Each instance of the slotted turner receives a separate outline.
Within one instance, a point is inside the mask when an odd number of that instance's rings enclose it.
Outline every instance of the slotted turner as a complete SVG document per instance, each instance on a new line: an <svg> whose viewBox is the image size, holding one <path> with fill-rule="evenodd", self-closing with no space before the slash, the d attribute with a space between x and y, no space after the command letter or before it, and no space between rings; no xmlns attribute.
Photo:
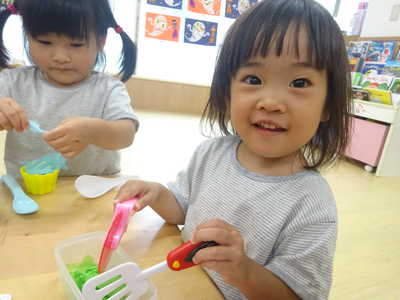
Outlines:
<svg viewBox="0 0 400 300"><path fill-rule="evenodd" d="M83 287L82 294L86 300L101 300L111 293L115 293L108 300L126 299L135 300L145 294L149 286L147 279L153 275L168 269L179 271L196 265L192 260L196 252L204 248L219 245L213 241L203 242L192 244L191 241L184 243L168 253L166 260L142 271L137 264L131 262L119 265L87 281Z"/></svg>

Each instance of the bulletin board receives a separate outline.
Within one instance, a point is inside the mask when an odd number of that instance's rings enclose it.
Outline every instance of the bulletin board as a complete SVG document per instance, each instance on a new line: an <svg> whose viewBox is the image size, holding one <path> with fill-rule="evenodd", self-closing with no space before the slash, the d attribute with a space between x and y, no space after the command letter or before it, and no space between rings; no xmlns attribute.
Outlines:
<svg viewBox="0 0 400 300"><path fill-rule="evenodd" d="M151 79L184 83L209 86L212 79L217 55L227 31L236 18L247 8L254 4L257 0L140 0L137 36L136 40L138 47L138 59L136 76Z"/></svg>

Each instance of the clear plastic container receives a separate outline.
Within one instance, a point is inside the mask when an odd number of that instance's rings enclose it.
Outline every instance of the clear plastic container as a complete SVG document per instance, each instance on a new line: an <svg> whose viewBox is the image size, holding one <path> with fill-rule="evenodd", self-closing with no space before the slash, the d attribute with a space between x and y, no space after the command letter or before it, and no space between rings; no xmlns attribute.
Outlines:
<svg viewBox="0 0 400 300"><path fill-rule="evenodd" d="M60 276L61 281L63 282L68 299L75 300L91 300L89 299L85 299L67 269L66 264L73 264L81 262L85 256L91 256L96 261L98 261L103 243L106 233L104 232L95 232L73 237L63 241L56 246L54 250L54 253ZM120 247L113 252L113 253L108 266L108 269L123 263L132 261L122 248ZM157 292L155 287L149 280L149 289L146 294L139 298L141 300L153 300L157 299Z"/></svg>

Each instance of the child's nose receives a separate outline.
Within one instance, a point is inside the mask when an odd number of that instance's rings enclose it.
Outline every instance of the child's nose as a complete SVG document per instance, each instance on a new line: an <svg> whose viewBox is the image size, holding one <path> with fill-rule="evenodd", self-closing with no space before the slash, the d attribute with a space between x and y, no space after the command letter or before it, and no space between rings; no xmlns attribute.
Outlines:
<svg viewBox="0 0 400 300"><path fill-rule="evenodd" d="M71 58L67 50L60 48L58 48L54 50L53 57L52 57L54 61L61 64L70 62L71 60Z"/></svg>
<svg viewBox="0 0 400 300"><path fill-rule="evenodd" d="M257 109L261 109L265 110L269 112L277 112L282 113L286 112L287 108L285 103L277 94L272 91L272 92L267 94L263 94L258 101L256 105Z"/></svg>

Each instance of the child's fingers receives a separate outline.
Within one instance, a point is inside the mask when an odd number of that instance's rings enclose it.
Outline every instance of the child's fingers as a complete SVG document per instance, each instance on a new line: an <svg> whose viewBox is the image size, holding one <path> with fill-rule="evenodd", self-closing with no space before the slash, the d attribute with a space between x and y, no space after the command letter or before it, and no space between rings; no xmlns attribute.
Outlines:
<svg viewBox="0 0 400 300"><path fill-rule="evenodd" d="M4 113L0 112L0 125L2 128L3 129L9 131L7 130L11 130L13 129L12 125L9 121L7 117Z"/></svg>
<svg viewBox="0 0 400 300"><path fill-rule="evenodd" d="M200 264L204 262L217 261L228 261L229 254L229 250L227 250L227 247L220 245L216 245L199 250L193 258L193 260L196 264Z"/></svg>
<svg viewBox="0 0 400 300"><path fill-rule="evenodd" d="M66 134L62 128L57 127L43 134L43 138L46 142L50 143L60 139L66 136Z"/></svg>
<svg viewBox="0 0 400 300"><path fill-rule="evenodd" d="M56 138L53 138L45 133L43 136L43 139L57 151L63 152L61 151L66 149L62 149L63 147L68 146L68 144L66 136L60 136Z"/></svg>
<svg viewBox="0 0 400 300"><path fill-rule="evenodd" d="M224 228L228 230L233 229L235 229L228 223L220 219L211 219L198 225L195 230L194 233L199 230L209 228Z"/></svg>
<svg viewBox="0 0 400 300"><path fill-rule="evenodd" d="M137 200L135 204L134 210L137 211L139 211L146 207L149 204L151 197L149 194L147 194Z"/></svg>
<svg viewBox="0 0 400 300"><path fill-rule="evenodd" d="M154 197L154 192L150 187L149 183L139 180L128 180L125 184L121 186L115 198L114 203L116 203L130 199L136 196L138 199L135 204L134 210L137 211L141 210L151 202Z"/></svg>
<svg viewBox="0 0 400 300"><path fill-rule="evenodd" d="M123 184L120 189L119 189L115 198L114 202L119 202L127 200L134 197L139 196L139 189L137 186L136 181L134 181L130 180Z"/></svg>
<svg viewBox="0 0 400 300"><path fill-rule="evenodd" d="M2 115L1 122L1 126L8 130L10 130L14 129L18 132L21 132L29 126L27 123L27 117L25 112L20 105L11 100L10 100L5 103L7 104L2 106L2 112L1 110Z"/></svg>
<svg viewBox="0 0 400 300"><path fill-rule="evenodd" d="M194 232L191 240L194 244L195 243L203 241L208 241L212 240L216 242L221 245L228 245L232 243L231 235L231 231L228 230L223 228L209 227L207 228L199 229Z"/></svg>
<svg viewBox="0 0 400 300"><path fill-rule="evenodd" d="M76 156L81 152L79 151L72 151L70 152L60 152L63 156L64 157L68 159L72 158Z"/></svg>
<svg viewBox="0 0 400 300"><path fill-rule="evenodd" d="M240 234L233 226L226 222L222 220L217 219L213 219L203 223L198 226L194 231L192 235L192 242L194 243L202 241L207 241L212 240L216 242L221 245L227 245L238 244L242 243L242 238Z"/></svg>
<svg viewBox="0 0 400 300"><path fill-rule="evenodd" d="M27 119L26 114L20 105L13 101L11 101L10 104L10 108L8 117L10 122L11 122L13 127L17 132L21 132L26 128L27 124L26 125Z"/></svg>
<svg viewBox="0 0 400 300"><path fill-rule="evenodd" d="M24 109L17 103L13 101L11 104L18 116L19 128L18 128L21 132L29 128L30 127L27 114L26 113Z"/></svg>

